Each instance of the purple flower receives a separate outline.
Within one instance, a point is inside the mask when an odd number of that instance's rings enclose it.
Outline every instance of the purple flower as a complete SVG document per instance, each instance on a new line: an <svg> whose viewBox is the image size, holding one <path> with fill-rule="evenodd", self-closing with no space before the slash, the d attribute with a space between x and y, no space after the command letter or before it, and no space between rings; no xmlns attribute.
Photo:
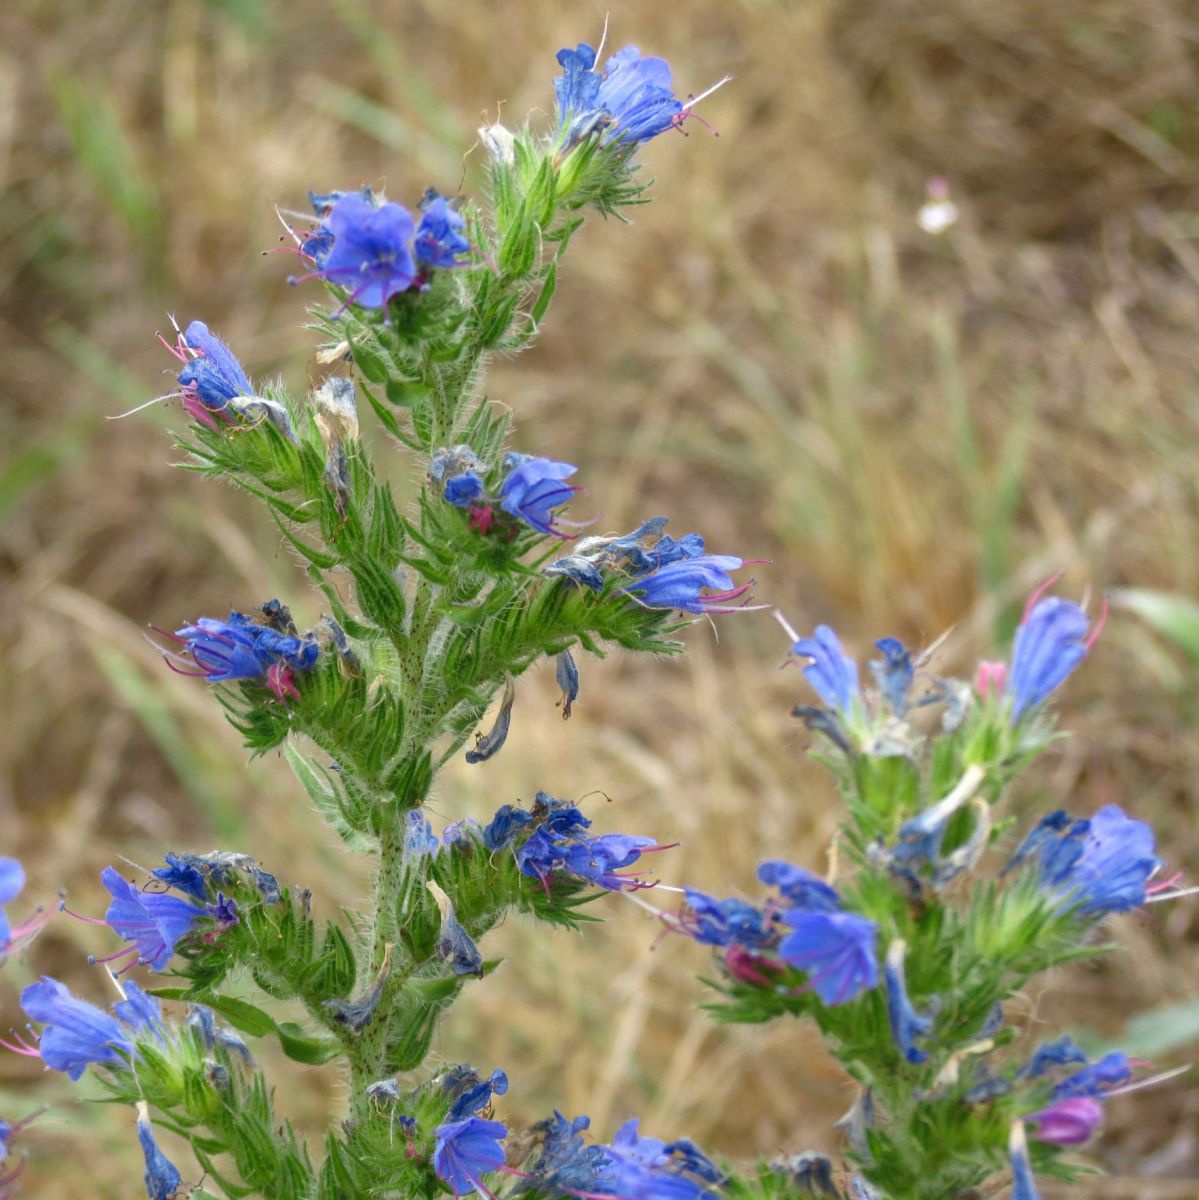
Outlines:
<svg viewBox="0 0 1199 1200"><path fill-rule="evenodd" d="M541 533L562 536L554 526L552 510L568 502L576 489L563 482L576 472L577 468L571 464L512 453L507 456L505 461L509 469L500 487L500 506L504 511L526 523Z"/></svg>
<svg viewBox="0 0 1199 1200"><path fill-rule="evenodd" d="M7 1047L26 1056L40 1056L50 1069L64 1071L73 1081L79 1079L90 1063L116 1064L132 1053L134 1048L127 1031L150 1030L162 1038L158 1002L131 981L125 985L127 999L113 1007L121 1022L97 1007L72 995L65 985L48 976L24 988L21 998L22 1007L30 1019L46 1025L35 1048L23 1045Z"/></svg>
<svg viewBox="0 0 1199 1200"><path fill-rule="evenodd" d="M808 982L826 1005L837 1005L850 1001L863 991L877 985L878 969L875 946L878 929L876 922L845 912L827 913L795 908L784 914L783 919L794 931L779 945L779 956L790 965L808 973Z"/></svg>
<svg viewBox="0 0 1199 1200"><path fill-rule="evenodd" d="M163 1153L155 1141L150 1121L148 1107L144 1100L137 1103L138 1116L137 1121L138 1137L145 1163L144 1182L149 1200L173 1200L180 1188L181 1177L179 1172Z"/></svg>
<svg viewBox="0 0 1199 1200"><path fill-rule="evenodd" d="M765 946L773 935L766 916L762 911L747 902L734 898L718 900L702 892L688 888L684 892L687 909L674 927L693 938L697 943L718 946L740 945L746 948L755 949Z"/></svg>
<svg viewBox="0 0 1199 1200"><path fill-rule="evenodd" d="M136 952L137 961L148 965L155 971L163 970L173 955L176 942L192 931L198 919L209 915L206 909L164 892L143 892L127 881L111 865L102 871L101 880L113 899L106 913L105 921L122 939L135 943L131 950L122 954Z"/></svg>
<svg viewBox="0 0 1199 1200"><path fill-rule="evenodd" d="M453 268L460 265L458 257L470 251L470 244L460 231L465 227L465 219L444 196L430 190L421 204L421 217L415 232L415 256L418 261L428 266L438 268Z"/></svg>
<svg viewBox="0 0 1199 1200"><path fill-rule="evenodd" d="M500 1143L507 1135L507 1130L503 1123L472 1117L464 1120L445 1123L437 1128L433 1164L437 1176L446 1183L456 1195L464 1195L476 1190L483 1196L490 1195L481 1183L481 1177L500 1168L505 1162L504 1149Z"/></svg>
<svg viewBox="0 0 1199 1200"><path fill-rule="evenodd" d="M1041 597L1042 587L1029 601L1014 641L1011 666L1006 685L1006 693L1013 698L1012 719L1017 720L1027 710L1040 704L1074 671L1100 634L1106 615L1106 604L1093 631L1086 615L1078 605L1057 597Z"/></svg>
<svg viewBox="0 0 1199 1200"><path fill-rule="evenodd" d="M923 1063L927 1058L927 1054L915 1045L915 1038L929 1033L933 1023L931 1017L918 1013L911 1004L906 987L905 964L906 944L898 938L889 947L884 966L888 1014L894 1039L904 1057L913 1064Z"/></svg>
<svg viewBox="0 0 1199 1200"><path fill-rule="evenodd" d="M348 302L375 309L384 308L392 297L409 289L417 276L412 251L414 224L412 215L398 203L386 202L377 206L356 192L340 196L329 211L324 225L334 240L330 250L323 243L319 249L324 258L314 275L349 290Z"/></svg>
<svg viewBox="0 0 1199 1200"><path fill-rule="evenodd" d="M1062 1080L1053 1087L1052 1100L1057 1100L1081 1097L1096 1098L1128 1082L1131 1077L1131 1065L1127 1055L1117 1051L1108 1054Z"/></svg>
<svg viewBox="0 0 1199 1200"><path fill-rule="evenodd" d="M811 872L782 860L768 860L759 866L757 876L762 883L777 887L783 898L796 907L815 912L832 912L840 910L841 904L835 889Z"/></svg>
<svg viewBox="0 0 1199 1200"><path fill-rule="evenodd" d="M196 320L190 323L180 337L177 350L172 351L186 363L177 377L185 392L185 405L189 398L211 412L223 411L231 400L255 395L252 386L239 362L223 341L211 333L203 322Z"/></svg>
<svg viewBox="0 0 1199 1200"><path fill-rule="evenodd" d="M1064 813L1055 813L1042 820L1012 857L1008 870L1036 855L1043 885L1063 906L1087 917L1101 917L1107 913L1127 911L1144 903L1147 882L1161 864L1154 852L1154 833L1146 823L1127 817L1117 805L1105 805L1090 819L1070 822Z"/></svg>
<svg viewBox="0 0 1199 1200"><path fill-rule="evenodd" d="M729 572L742 568L743 560L735 556L701 555L696 557L669 562L624 588L625 592L649 608L677 609L697 614L722 614L742 610L731 602L750 590L752 583L735 586Z"/></svg>
<svg viewBox="0 0 1199 1200"><path fill-rule="evenodd" d="M1034 1135L1039 1141L1059 1145L1080 1145L1089 1140L1102 1120L1103 1114L1102 1106L1094 1099L1083 1096L1058 1100L1041 1110L1026 1117L1026 1121L1037 1126Z"/></svg>
<svg viewBox="0 0 1199 1200"><path fill-rule="evenodd" d="M794 642L790 653L812 660L803 668L804 676L827 706L843 714L847 714L853 701L859 694L858 671L856 663L845 655L835 632L829 626L821 625L816 628L814 635Z"/></svg>

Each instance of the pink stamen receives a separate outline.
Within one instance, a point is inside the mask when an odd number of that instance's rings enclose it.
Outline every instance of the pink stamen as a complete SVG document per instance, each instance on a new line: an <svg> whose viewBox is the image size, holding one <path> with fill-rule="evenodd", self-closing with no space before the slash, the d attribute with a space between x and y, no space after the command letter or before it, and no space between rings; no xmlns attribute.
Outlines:
<svg viewBox="0 0 1199 1200"><path fill-rule="evenodd" d="M120 974L132 967L139 961L137 948L136 946L126 948L104 957L87 956L90 965L104 964L118 961L132 955L133 959L116 974Z"/></svg>
<svg viewBox="0 0 1199 1200"><path fill-rule="evenodd" d="M0 1046L12 1052L25 1057L41 1057L40 1050L25 1043L20 1037L20 1035L14 1034L17 1044L15 1045L0 1038Z"/></svg>
<svg viewBox="0 0 1199 1200"><path fill-rule="evenodd" d="M184 669L175 665L172 661L172 656L168 654L163 654L163 659L166 664L173 672L186 677L201 678L209 679L209 673L202 670L193 671Z"/></svg>
<svg viewBox="0 0 1199 1200"><path fill-rule="evenodd" d="M177 331L177 343L173 346L160 332L156 336L170 354L185 365L191 361L186 352L190 350L181 333Z"/></svg>
<svg viewBox="0 0 1199 1200"><path fill-rule="evenodd" d="M80 921L92 925L109 927L107 921L89 917L76 913L68 908L65 903L60 901L58 908L59 910Z"/></svg>
<svg viewBox="0 0 1199 1200"><path fill-rule="evenodd" d="M1000 696L1005 688L1007 676L1007 664L1002 662L984 660L979 663L975 679L975 690L981 699L986 699L989 695Z"/></svg>
<svg viewBox="0 0 1199 1200"><path fill-rule="evenodd" d="M1091 649L1101 634L1106 624L1109 612L1109 597L1104 596L1096 622L1084 641L1084 645L1087 651Z"/></svg>
<svg viewBox="0 0 1199 1200"><path fill-rule="evenodd" d="M1155 895L1174 887L1175 887L1184 876L1184 872L1178 871L1173 875L1166 879L1146 887L1145 891L1147 896Z"/></svg>
<svg viewBox="0 0 1199 1200"><path fill-rule="evenodd" d="M1052 575L1036 588L1027 601L1023 612L1020 625L1026 624L1033 608L1045 594L1049 590L1063 577L1064 571L1060 570Z"/></svg>
<svg viewBox="0 0 1199 1200"><path fill-rule="evenodd" d="M295 676L294 670L282 662L278 662L269 667L266 673L266 685L281 703L285 703L289 699L299 701L300 694L294 682Z"/></svg>

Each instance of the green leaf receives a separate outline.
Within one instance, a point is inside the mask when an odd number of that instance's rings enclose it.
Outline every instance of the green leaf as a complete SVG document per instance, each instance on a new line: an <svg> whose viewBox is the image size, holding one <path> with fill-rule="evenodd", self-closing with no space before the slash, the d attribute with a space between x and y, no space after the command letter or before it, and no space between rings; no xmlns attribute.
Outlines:
<svg viewBox="0 0 1199 1200"><path fill-rule="evenodd" d="M276 1023L268 1014L246 1001L230 997L215 995L199 997L187 988L159 988L150 993L161 999L200 1002L212 1009L238 1030L251 1036L261 1037L276 1031Z"/></svg>
<svg viewBox="0 0 1199 1200"><path fill-rule="evenodd" d="M283 1022L278 1024L276 1030L282 1050L287 1056L295 1061L308 1065L320 1065L329 1061L340 1053L340 1044L333 1038L308 1034L302 1027L293 1022Z"/></svg>
<svg viewBox="0 0 1199 1200"><path fill-rule="evenodd" d="M1112 594L1112 602L1135 613L1154 629L1174 642L1195 662L1199 662L1199 603L1182 595L1147 589L1121 589Z"/></svg>

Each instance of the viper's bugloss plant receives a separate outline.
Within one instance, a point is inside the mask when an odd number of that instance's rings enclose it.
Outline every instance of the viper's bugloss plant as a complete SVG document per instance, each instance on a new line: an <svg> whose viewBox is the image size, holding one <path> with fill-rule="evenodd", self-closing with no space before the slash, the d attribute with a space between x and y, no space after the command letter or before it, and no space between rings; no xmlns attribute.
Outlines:
<svg viewBox="0 0 1199 1200"><path fill-rule="evenodd" d="M579 804L544 793L433 829L427 814L441 768L458 756L485 772L516 721L547 720L518 706L523 673L552 658L565 718L579 699L584 658L611 650L674 655L689 619L753 611L750 547L710 549L697 531L673 538L658 515L629 532L592 532L576 501L589 482L573 463L510 449L508 415L481 392L488 359L527 348L547 314L564 254L589 214L618 215L650 198L638 170L647 142L681 127L699 101L675 96L669 65L629 45L605 59L583 43L561 51L550 127L480 129L488 178L480 199L408 191L409 207L367 187L309 194L313 217L290 230L302 268L291 281L312 286L318 364L338 364L305 398L251 380L232 350L197 319L171 345L187 428L178 439L190 469L236 485L259 500L312 579L327 613L305 630L278 599L213 615L163 614L156 629L168 666L210 690L254 755L281 748L306 795L349 848L374 856L374 890L366 910L347 920L297 882L266 872L241 848L204 854L172 849L148 872L101 874L111 900L103 918L81 916L125 944L93 961L122 962L111 1010L45 976L20 994L30 1027L4 1045L78 1081L87 1072L112 1100L132 1106L150 1200L172 1200L201 1178L227 1196L303 1200L459 1195L687 1200L807 1196L962 1198L1009 1170L1018 1196L1036 1195L1036 1173L1070 1177L1066 1148L1087 1142L1139 1064L1118 1053L1093 1061L1069 1038L1027 1047L1010 1001L1038 972L1107 950L1095 933L1106 916L1148 903L1160 863L1149 827L1110 804L1089 819L1050 813L1017 844L995 813L1009 784L1055 737L1046 705L1097 637L1081 607L1058 597L1032 598L1007 664L982 663L975 686L931 673L928 662L887 636L863 672L828 625L788 640L810 696L798 708L846 802L835 869L826 877L781 857L760 864L758 896L716 898L688 880L680 907L656 906L662 923L715 953L713 1015L742 1023L793 1017L814 1020L857 1088L836 1162L815 1152L750 1165L713 1160L686 1137L644 1137L634 1114L606 1142L589 1138L589 1117L554 1115L519 1128L505 1071L428 1065L437 1025L466 987L488 986L487 934L512 911L570 930L593 918L580 910L608 892L650 892L672 870L654 831L597 829ZM285 1120L245 1038L274 1040L292 1060L342 1074L347 1106L321 1142L308 1145ZM404 453L419 493L410 510L398 506L358 422L361 403ZM0 911L0 954L18 951L48 919L43 910L17 926ZM26 881L19 862L0 858L0 904L13 904ZM189 1141L196 1164L173 1161L157 1143L155 1123ZM0 1162L24 1124L0 1124ZM0 1197L12 1194L19 1171L0 1172Z"/></svg>

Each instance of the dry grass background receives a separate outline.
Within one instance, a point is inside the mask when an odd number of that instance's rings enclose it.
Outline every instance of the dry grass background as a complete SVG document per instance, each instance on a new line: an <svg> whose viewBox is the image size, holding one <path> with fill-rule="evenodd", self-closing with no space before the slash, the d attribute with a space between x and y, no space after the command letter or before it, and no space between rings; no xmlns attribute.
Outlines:
<svg viewBox="0 0 1199 1200"><path fill-rule="evenodd" d="M517 363L496 362L488 392L517 412L520 448L574 460L611 529L662 511L718 549L767 559L757 589L801 627L827 619L862 653L883 632L922 644L955 625L938 664L962 672L1010 631L1018 598L1052 569L1066 568L1068 591L1135 585L1199 595L1199 517L1194 452L1199 410L1199 14L1188 0L805 0L694 0L673 6L611 2L612 36L669 56L682 91L736 75L704 108L722 136L663 137L643 153L659 198L626 229L593 223L577 241L539 346ZM276 759L249 766L204 687L167 673L141 630L281 594L307 619L318 610L267 522L239 497L170 468L165 410L114 424L103 419L165 389L166 359L152 337L169 311L210 322L257 378L278 373L300 390L313 369L302 294L285 287L272 204L299 205L306 189L385 183L394 199L478 187L477 116L549 107L556 48L599 33L605 4L231 0L10 0L0 12L0 377L1 647L0 802L7 852L26 860L31 902L67 883L77 909L100 910L99 868L121 854L146 864L169 848L237 847L311 887L328 914L364 895L366 864L346 861ZM801 680L776 671L785 643L765 614L694 627L682 662L586 661L576 719L558 721L550 670L522 685L510 744L491 764L446 772L434 808L448 821L542 789L591 799L598 825L683 842L661 865L665 879L732 893L751 888L754 863L779 852L818 868L836 819L829 788L786 716ZM558 1108L590 1112L601 1136L632 1113L650 1129L737 1154L833 1147L827 1120L850 1100L843 1079L802 1026L723 1031L695 1012L704 952L657 936L647 916L617 896L604 905L610 922L581 936L547 935L513 920L485 948L508 961L455 1011L436 1052L512 1074L502 1114L516 1123ZM1199 869L1195 662L1124 612L1062 698L1074 738L1045 760L1012 803L1027 814L1051 798L1083 811L1113 800L1154 821L1171 864ZM1193 900L1120 922L1123 956L1054 978L1054 995L1018 1006L1034 1034L1079 1022L1103 1040L1119 1037L1131 1013L1195 996L1199 920ZM1193 1075L1113 1104L1095 1158L1116 1176L1077 1194L1161 1198L1199 1193L1199 1092ZM127 1197L138 1192L129 1123L50 1082L62 1105L32 1133L31 1197ZM5 1024L19 1019L14 990L41 969L101 994L82 956L97 943L86 928L59 917L30 954L6 967ZM282 1107L312 1130L343 1102L327 1071L286 1069ZM929 238L914 222L926 177L948 178L963 216L946 238ZM23 1059L0 1062L3 1115L20 1115L40 1078ZM1156 1056L1165 1066L1195 1056L1194 1042Z"/></svg>

